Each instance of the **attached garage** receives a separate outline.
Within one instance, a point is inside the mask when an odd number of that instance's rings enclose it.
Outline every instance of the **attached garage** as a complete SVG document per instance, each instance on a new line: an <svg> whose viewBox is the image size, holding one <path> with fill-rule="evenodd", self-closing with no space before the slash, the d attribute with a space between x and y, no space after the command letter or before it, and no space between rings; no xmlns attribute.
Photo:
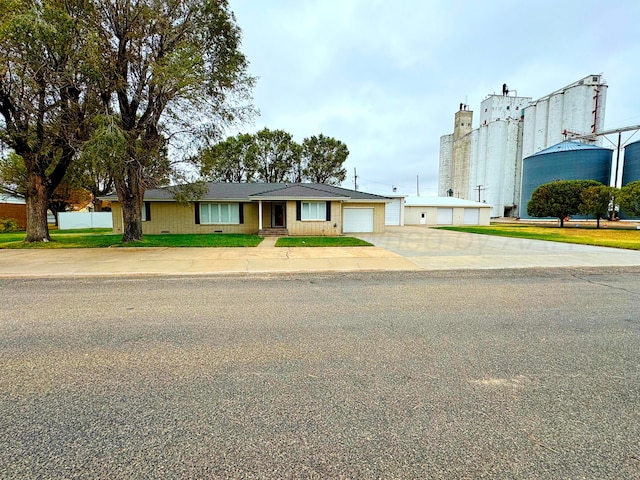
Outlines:
<svg viewBox="0 0 640 480"><path fill-rule="evenodd" d="M351 233L374 232L374 208L349 207L345 207L343 211L343 232L347 233L352 232Z"/></svg>

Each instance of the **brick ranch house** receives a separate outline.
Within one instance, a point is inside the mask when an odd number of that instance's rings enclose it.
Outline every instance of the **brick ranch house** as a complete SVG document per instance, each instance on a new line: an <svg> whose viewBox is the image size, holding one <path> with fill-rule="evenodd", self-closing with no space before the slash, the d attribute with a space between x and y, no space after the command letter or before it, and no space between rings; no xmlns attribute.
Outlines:
<svg viewBox="0 0 640 480"><path fill-rule="evenodd" d="M206 192L198 201L185 204L176 203L172 187L149 190L145 192L143 210L143 234L182 233L238 233L268 235L317 236L332 236L353 232L383 232L385 227L385 205L392 200L386 197L318 183L208 183ZM122 233L123 223L120 203L115 195L102 198L112 202L113 233Z"/></svg>

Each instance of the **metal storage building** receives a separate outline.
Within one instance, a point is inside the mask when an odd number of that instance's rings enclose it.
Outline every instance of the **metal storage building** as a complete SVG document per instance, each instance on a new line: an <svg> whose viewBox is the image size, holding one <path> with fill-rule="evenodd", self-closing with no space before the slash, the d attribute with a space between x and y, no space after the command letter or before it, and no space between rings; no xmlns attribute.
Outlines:
<svg viewBox="0 0 640 480"><path fill-rule="evenodd" d="M453 197L406 197L404 207L404 225L489 225L491 205Z"/></svg>
<svg viewBox="0 0 640 480"><path fill-rule="evenodd" d="M531 219L527 214L527 206L534 190L540 185L557 180L581 180L586 179L598 181L609 186L611 172L612 150L588 144L572 141L565 141L550 147L528 157L523 160L523 169L521 193L521 218Z"/></svg>

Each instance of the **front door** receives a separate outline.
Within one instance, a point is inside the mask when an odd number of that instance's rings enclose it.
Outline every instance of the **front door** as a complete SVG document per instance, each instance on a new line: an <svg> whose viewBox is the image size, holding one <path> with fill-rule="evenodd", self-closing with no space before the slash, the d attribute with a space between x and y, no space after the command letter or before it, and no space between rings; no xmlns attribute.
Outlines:
<svg viewBox="0 0 640 480"><path fill-rule="evenodd" d="M273 203L271 211L271 226L274 228L282 227L283 229L286 225L285 219L286 217L286 203Z"/></svg>

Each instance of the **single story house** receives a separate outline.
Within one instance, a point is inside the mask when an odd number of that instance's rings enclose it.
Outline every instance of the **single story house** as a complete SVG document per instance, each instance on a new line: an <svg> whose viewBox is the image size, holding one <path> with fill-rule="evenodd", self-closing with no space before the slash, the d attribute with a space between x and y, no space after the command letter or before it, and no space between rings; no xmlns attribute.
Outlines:
<svg viewBox="0 0 640 480"><path fill-rule="evenodd" d="M234 233L306 236L338 235L354 232L383 232L385 227L385 206L391 199L381 196L324 184L310 183L207 183L206 191L199 200L185 204L175 202L174 187L147 190L144 195L143 216L143 234L180 233ZM112 201L113 233L122 233L123 225L121 206L115 194L102 199Z"/></svg>
<svg viewBox="0 0 640 480"><path fill-rule="evenodd" d="M490 217L491 205L452 197L425 197L411 196L405 198L404 215L404 221L405 225L490 225Z"/></svg>

